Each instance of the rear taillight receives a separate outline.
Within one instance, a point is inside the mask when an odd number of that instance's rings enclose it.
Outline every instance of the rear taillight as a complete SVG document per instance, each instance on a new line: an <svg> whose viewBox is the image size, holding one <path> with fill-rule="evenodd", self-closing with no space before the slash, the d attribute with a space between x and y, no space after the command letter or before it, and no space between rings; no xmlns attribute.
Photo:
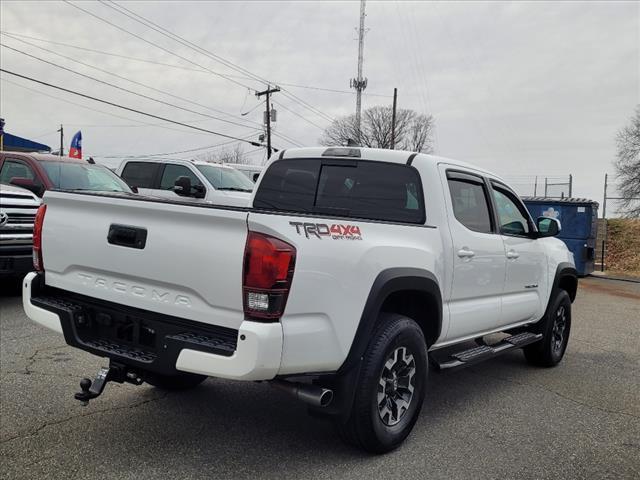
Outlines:
<svg viewBox="0 0 640 480"><path fill-rule="evenodd" d="M43 224L47 207L43 204L38 209L35 217L33 235L33 265L36 271L40 272L44 272L44 266L42 252L42 232Z"/></svg>
<svg viewBox="0 0 640 480"><path fill-rule="evenodd" d="M247 318L259 320L271 320L278 319L283 314L291 285L295 266L296 252L295 247L283 241L271 236L256 232L249 232L244 253L243 282L243 296L244 312Z"/></svg>

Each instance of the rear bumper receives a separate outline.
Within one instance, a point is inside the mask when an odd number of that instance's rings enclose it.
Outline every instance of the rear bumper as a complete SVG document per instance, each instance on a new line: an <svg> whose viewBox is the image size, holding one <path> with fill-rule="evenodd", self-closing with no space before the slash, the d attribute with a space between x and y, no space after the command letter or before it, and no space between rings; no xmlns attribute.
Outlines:
<svg viewBox="0 0 640 480"><path fill-rule="evenodd" d="M138 370L171 375L181 371L237 380L269 380L276 376L280 367L283 341L281 323L266 323L243 321L238 330L234 330L181 319L82 296L45 286L42 275L31 272L23 280L23 306L28 317L38 324L63 334L66 342L70 345L100 356L109 358Z"/></svg>

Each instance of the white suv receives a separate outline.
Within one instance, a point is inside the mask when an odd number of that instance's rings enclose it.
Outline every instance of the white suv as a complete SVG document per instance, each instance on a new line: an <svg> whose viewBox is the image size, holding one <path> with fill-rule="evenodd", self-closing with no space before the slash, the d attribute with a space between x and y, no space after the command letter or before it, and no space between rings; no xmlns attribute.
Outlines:
<svg viewBox="0 0 640 480"><path fill-rule="evenodd" d="M182 160L124 160L115 172L141 194L163 197L171 199L186 199L202 202L208 202L221 205L238 206L247 206L255 184L242 173L231 167L220 164Z"/></svg>

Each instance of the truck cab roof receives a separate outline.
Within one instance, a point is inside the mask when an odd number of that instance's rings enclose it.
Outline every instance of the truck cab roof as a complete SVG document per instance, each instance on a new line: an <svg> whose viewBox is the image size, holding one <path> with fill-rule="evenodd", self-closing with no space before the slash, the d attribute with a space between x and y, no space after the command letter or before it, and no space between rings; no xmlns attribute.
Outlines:
<svg viewBox="0 0 640 480"><path fill-rule="evenodd" d="M313 147L295 148L287 149L273 156L272 159L288 159L297 158L301 159L308 158L326 158L352 160L364 160L403 164L412 163L417 160L425 162L438 164L443 163L460 167L480 172L490 175L496 178L501 178L492 172L467 163L463 161L448 158L429 154L409 151L362 147Z"/></svg>

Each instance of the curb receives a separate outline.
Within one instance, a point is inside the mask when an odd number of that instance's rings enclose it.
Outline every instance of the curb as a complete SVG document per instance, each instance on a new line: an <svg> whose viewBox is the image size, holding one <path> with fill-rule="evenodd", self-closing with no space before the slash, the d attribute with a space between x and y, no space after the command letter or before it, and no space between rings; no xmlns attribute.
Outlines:
<svg viewBox="0 0 640 480"><path fill-rule="evenodd" d="M626 277L610 276L608 275L594 272L587 276L591 277L608 280L619 281L621 281L640 284L640 278Z"/></svg>

